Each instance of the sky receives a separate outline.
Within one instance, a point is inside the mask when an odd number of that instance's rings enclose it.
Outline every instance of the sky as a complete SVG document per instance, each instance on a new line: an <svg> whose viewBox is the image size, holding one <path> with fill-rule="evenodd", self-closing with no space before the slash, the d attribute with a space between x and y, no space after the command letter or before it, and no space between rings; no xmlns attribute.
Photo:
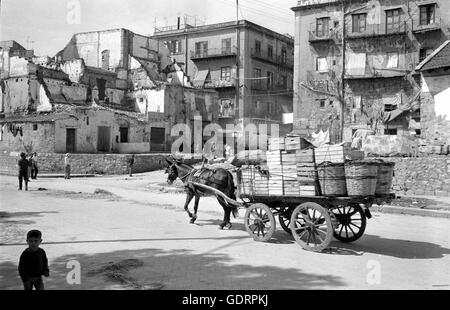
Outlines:
<svg viewBox="0 0 450 310"><path fill-rule="evenodd" d="M7 40L15 40L26 48L33 48L36 54L53 56L65 47L74 33L120 28L126 28L141 35L152 35L155 25L155 17L157 26L176 25L177 17L186 15L197 16L197 20L203 20L208 24L231 21L236 19L236 0L70 0L0 0L1 5L0 18L0 41ZM294 13L289 9L297 4L297 0L239 0L239 18L248 20L278 32L294 34Z"/></svg>

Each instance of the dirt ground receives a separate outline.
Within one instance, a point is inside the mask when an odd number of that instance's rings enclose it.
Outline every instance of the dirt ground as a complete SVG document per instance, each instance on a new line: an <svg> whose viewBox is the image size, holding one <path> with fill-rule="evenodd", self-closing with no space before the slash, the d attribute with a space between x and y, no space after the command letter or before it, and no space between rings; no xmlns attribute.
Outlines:
<svg viewBox="0 0 450 310"><path fill-rule="evenodd" d="M165 176L160 172L138 175L134 178L112 177L66 180L58 179L42 179L31 183L29 192L17 191L16 178L0 176L0 289L22 289L17 272L18 257L25 248L25 233L31 229L40 229L43 233L43 247L49 256L51 276L45 279L46 289L141 289L148 290L171 289L353 289L450 289L450 243L448 229L450 220L402 215L377 214L369 221L365 236L351 245L333 241L330 250L325 253L313 253L302 250L291 237L278 227L274 237L267 243L254 242L248 235L243 224L243 212L238 219L233 219L233 230L217 230L222 215L221 208L213 198L205 198L200 203L198 223L191 225L183 207L185 195L155 190L153 186L164 182ZM79 262L81 269L81 284L71 284L67 280L73 261ZM373 265L379 266L379 281L368 281Z"/></svg>

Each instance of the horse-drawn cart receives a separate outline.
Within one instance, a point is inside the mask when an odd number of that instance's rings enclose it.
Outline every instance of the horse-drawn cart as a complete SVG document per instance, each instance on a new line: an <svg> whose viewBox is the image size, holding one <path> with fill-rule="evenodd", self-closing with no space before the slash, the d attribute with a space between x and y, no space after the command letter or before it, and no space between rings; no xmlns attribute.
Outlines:
<svg viewBox="0 0 450 310"><path fill-rule="evenodd" d="M257 241L269 241L276 229L276 215L282 228L293 236L295 240L303 249L311 251L322 251L328 247L333 237L343 242L352 242L358 240L365 231L367 220L371 218L370 207L374 204L382 204L390 201L395 195L390 195L382 197L334 197L312 196L281 196L238 194L238 197L242 202L231 199L218 190L203 184L194 183L194 185L212 192L223 199L229 204L246 209L244 221L247 232ZM236 187L240 189L240 183Z"/></svg>

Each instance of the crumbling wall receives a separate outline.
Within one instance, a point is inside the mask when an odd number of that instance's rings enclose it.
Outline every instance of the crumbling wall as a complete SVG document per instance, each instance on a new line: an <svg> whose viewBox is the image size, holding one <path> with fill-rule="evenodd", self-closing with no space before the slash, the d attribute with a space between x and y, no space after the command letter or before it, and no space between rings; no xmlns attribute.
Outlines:
<svg viewBox="0 0 450 310"><path fill-rule="evenodd" d="M0 130L2 130L2 138L0 141L0 153L19 152L29 152L33 151L40 152L54 152L55 142L55 134L54 125L51 123L17 123L13 124L0 124ZM14 126L17 130L14 134ZM12 128L13 132L9 129Z"/></svg>
<svg viewBox="0 0 450 310"><path fill-rule="evenodd" d="M106 174L113 175L128 174L128 161L129 155L123 154L71 154L71 174ZM168 154L137 154L135 157L135 163L133 166L133 173L140 173L152 171L164 168L167 165L165 159ZM40 174L64 174L64 154L46 153L38 153L38 162ZM11 153L0 153L0 174L17 175L17 162L19 158L19 153L13 152Z"/></svg>
<svg viewBox="0 0 450 310"><path fill-rule="evenodd" d="M393 190L400 195L416 195L439 196L450 197L450 157L446 156L428 156L423 158L389 158L388 161L395 162L395 175L393 181Z"/></svg>

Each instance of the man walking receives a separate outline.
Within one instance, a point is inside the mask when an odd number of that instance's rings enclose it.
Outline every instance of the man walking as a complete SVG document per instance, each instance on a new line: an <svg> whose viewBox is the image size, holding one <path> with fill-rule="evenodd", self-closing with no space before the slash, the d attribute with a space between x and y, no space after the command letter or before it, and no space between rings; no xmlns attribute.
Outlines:
<svg viewBox="0 0 450 310"><path fill-rule="evenodd" d="M20 158L18 162L19 172L18 179L19 177L19 190L23 190L22 189L23 180L25 183L25 190L28 191L28 180L29 182L28 175L29 163L27 159L26 160L26 155L23 151L20 155L21 158Z"/></svg>

